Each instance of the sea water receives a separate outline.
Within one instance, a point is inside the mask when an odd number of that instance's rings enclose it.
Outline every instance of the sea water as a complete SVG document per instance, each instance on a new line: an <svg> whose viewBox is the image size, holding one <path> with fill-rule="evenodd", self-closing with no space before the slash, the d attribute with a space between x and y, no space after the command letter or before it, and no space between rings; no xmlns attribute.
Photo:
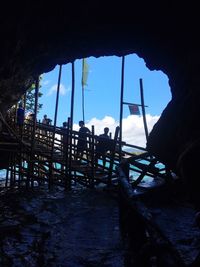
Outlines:
<svg viewBox="0 0 200 267"><path fill-rule="evenodd" d="M1 171L0 169L0 181L4 180L6 177L6 169L2 169Z"/></svg>
<svg viewBox="0 0 200 267"><path fill-rule="evenodd" d="M140 175L140 173L136 171L132 170L130 170L129 177L131 181L133 181L137 180L137 179ZM154 167L158 168L160 174L164 174L166 170L165 169L165 165L163 163L159 162L157 163L156 163ZM147 174L143 177L142 182L149 182L153 180L154 178ZM149 166L147 165L151 163L150 162L145 160L139 160L139 162L147 166ZM134 170L135 169L139 171L141 171L140 169L134 166ZM131 169L131 166L130 167Z"/></svg>

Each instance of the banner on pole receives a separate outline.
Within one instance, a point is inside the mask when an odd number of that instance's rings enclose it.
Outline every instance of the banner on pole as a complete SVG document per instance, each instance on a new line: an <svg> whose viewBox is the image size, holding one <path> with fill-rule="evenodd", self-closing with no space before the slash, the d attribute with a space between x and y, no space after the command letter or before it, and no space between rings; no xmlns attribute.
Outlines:
<svg viewBox="0 0 200 267"><path fill-rule="evenodd" d="M89 66L86 60L86 58L83 58L82 63L82 87L83 89L86 85L87 87L87 81L89 70Z"/></svg>
<svg viewBox="0 0 200 267"><path fill-rule="evenodd" d="M136 104L133 104L129 105L129 110L131 115L140 115L140 113L139 106Z"/></svg>

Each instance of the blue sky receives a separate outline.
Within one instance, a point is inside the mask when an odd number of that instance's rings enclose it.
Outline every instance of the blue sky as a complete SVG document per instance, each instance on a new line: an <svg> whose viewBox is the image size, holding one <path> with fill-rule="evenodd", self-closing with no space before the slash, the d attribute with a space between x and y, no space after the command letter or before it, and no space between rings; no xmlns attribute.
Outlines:
<svg viewBox="0 0 200 267"><path fill-rule="evenodd" d="M105 118L113 119L116 125L119 121L121 78L121 57L110 56L96 58L92 57L87 58L87 62L89 66L89 71L85 93L85 122L90 125L91 121L100 124L105 123ZM168 78L162 71L150 71L146 66L144 60L135 54L125 56L124 96L124 102L137 103L141 103L140 96L139 78L143 80L145 104L147 105L146 112L151 118L158 119L166 105L171 99L171 92L168 82ZM59 67L57 65L54 70L48 73L44 73L40 89L43 94L39 101L43 103L43 107L38 115L38 119L42 119L43 115L46 114L54 121L56 93ZM57 125L61 126L62 122L66 121L68 116L70 116L71 90L71 63L62 66L61 88L59 102ZM82 120L82 110L81 99L82 89L81 85L82 71L82 60L75 60L75 90L74 113L74 123L77 124L79 120ZM123 115L124 121L130 116L128 106L124 104ZM150 129L154 126L150 124ZM136 119L136 116L131 115Z"/></svg>

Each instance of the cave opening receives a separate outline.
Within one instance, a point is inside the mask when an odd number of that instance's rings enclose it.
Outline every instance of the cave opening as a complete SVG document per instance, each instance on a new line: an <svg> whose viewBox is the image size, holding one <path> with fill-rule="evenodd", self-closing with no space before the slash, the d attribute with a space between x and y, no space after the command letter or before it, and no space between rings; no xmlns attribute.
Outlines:
<svg viewBox="0 0 200 267"><path fill-rule="evenodd" d="M166 2L159 5L152 3L134 3L134 10L124 3L105 5L101 3L83 2L77 8L77 3L58 5L49 5L44 1L39 6L35 3L24 5L17 4L17 8L2 10L2 19L1 30L2 36L1 49L2 53L1 68L1 111L3 115L10 106L18 100L37 75L52 68L56 64L66 58L66 62L71 62L76 58L91 55L97 56L106 55L121 55L131 52L136 52L144 58L151 70L160 69L168 74L174 97L165 110L168 101L162 102L161 90L156 91L154 98L157 102L156 107L161 103L165 103L160 111L164 110L159 121L149 137L148 151L163 161L176 171L176 164L180 155L191 141L195 141L199 135L198 119L199 101L198 79L199 59L198 18L196 5L183 4L178 6ZM19 217L14 214L11 221L11 216L7 210L7 198L1 205L2 213L8 220L8 226L2 228L3 237L1 241L3 256L0 260L2 266L20 265L43 266L54 266L57 258L62 254L66 263L71 258L70 251L77 251L73 242L65 249L59 250L59 242L60 238L56 224L61 225L59 220L51 215L52 208L48 207L49 196L47 196L46 205L46 214L49 212L53 227L48 223L42 209L37 209L34 202L32 206L34 211L39 210L39 225L30 224L31 219L37 220L29 214L23 218L24 213L20 211ZM89 108L94 106L92 111L95 115L96 106L106 106L106 103L95 99L89 100L89 96L93 94L94 87L85 89L86 99L86 123L90 122L92 117L88 116ZM188 237L190 230L190 225L185 225L182 216L185 211L175 216L180 218L180 229L186 229L178 243L182 246L196 240ZM198 144L196 150L189 155L188 178L194 177L198 177L198 163L194 164L193 159L198 160ZM75 257L77 266L77 258L84 266L98 266L92 257ZM145 103L149 106L146 110L147 116L153 101L148 101L146 77L139 76L144 82ZM108 106L114 110L115 106L119 107L119 99L108 98ZM18 231L20 229L24 235L23 246L20 247L16 236L21 237ZM166 229L173 225L172 233L174 239L174 229L178 229L177 220L174 224L169 220ZM107 265L108 254L104 253L100 265ZM51 246L48 241L49 232L57 241ZM70 112L66 112L58 124L62 124ZM130 115L127 106L124 110L125 120ZM49 116L53 117L55 102L51 103L53 113L48 112ZM77 116L76 123L82 115L76 107ZM5 152L3 146L1 159L1 163L5 157ZM49 96L44 93L43 97L52 97L55 101L55 93ZM136 78L134 89L139 87L139 82ZM127 127L128 133L134 134L134 130ZM89 73L88 87L91 83L91 73ZM22 227L26 219L28 223L27 227ZM46 262L43 256L49 251ZM122 14L126 15L127 20L122 20ZM71 105L65 100L66 109ZM100 123L105 115L97 118ZM82 214L87 213L87 206L85 210L81 210ZM135 100L135 96L131 95L130 101ZM193 215L188 217L193 223ZM70 221L69 230L74 222ZM191 255L195 250L190 247ZM115 114L118 120L119 110ZM17 252L12 250L12 243ZM120 92L120 81L117 88ZM14 197L11 202L17 203ZM181 238L187 235L188 240ZM59 119L62 113L59 109ZM134 139L133 143L140 143ZM69 237L64 234L63 239ZM150 93L155 88L151 87ZM30 205L25 210L29 211ZM195 237L199 236L198 230ZM191 19L185 19L190 15ZM161 114L156 112L155 116ZM189 254L183 252L184 256ZM119 76L114 76L114 80ZM102 92L102 87L98 92ZM43 116L43 111L39 116ZM37 197L33 200L37 202ZM97 120L93 121L97 124ZM63 228L67 228L65 224ZM13 234L13 238L9 236Z"/></svg>
<svg viewBox="0 0 200 267"><path fill-rule="evenodd" d="M104 126L109 127L113 135L116 126L119 125L120 109L121 63L122 59L118 56L106 56L98 58L90 57L87 58L88 72L87 83L84 89L84 99L85 121L88 127L95 125L95 130L96 134L102 133ZM140 94L140 88L139 79L143 78L145 105L146 103L146 114L149 131L150 132L154 125L160 117L161 114L171 99L171 93L167 75L160 71L152 71L147 68L143 59L136 54L130 54L125 56L124 83L124 102L135 103L141 103ZM58 64L52 71L42 74L41 85L40 91L42 96L39 100L43 105L38 114L38 119L42 121L43 115L46 114L53 120L54 116L59 66ZM71 62L62 66L62 70L59 99L58 116L57 122L58 126L62 126L62 123L70 117L72 84L71 71ZM124 104L123 107L123 139L127 142L145 147L145 135L143 127L142 116L134 116L130 114L129 106ZM82 73L82 59L78 59L74 61L75 71L75 84L74 107L74 129L78 131L78 121L82 119L82 89L81 85Z"/></svg>

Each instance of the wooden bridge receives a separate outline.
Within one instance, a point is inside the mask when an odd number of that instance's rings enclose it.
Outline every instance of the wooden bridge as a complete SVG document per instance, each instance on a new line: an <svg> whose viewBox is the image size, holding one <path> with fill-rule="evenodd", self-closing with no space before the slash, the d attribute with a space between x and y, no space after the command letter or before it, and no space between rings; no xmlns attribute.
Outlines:
<svg viewBox="0 0 200 267"><path fill-rule="evenodd" d="M133 172L135 177L138 177L141 182L143 177L147 175L151 177L164 177L166 172L165 167L157 169L156 165L158 162L154 157L150 156L144 148L127 144L119 141L119 127L116 127L114 138L107 141L109 149L105 156L105 164L103 164L103 158L96 153L96 148L99 138L96 134L93 126L90 134L86 134L86 139L87 145L81 157L77 153L77 142L79 138L78 132L71 129L64 129L61 127L56 127L39 123L34 124L30 120L25 123L22 130L18 129L15 123L11 121L8 122L4 121L4 130L2 133L0 149L5 155L5 162L1 161L1 169L6 169L6 173L5 178L0 185L3 187L23 186L30 187L46 184L50 187L55 184L69 188L74 184L78 183L84 186L91 188L100 184L110 186L114 186L118 184L118 176L117 169L121 161L128 158L132 159L132 167L130 177L131 179ZM139 150L135 154L128 152L130 149Z"/></svg>

